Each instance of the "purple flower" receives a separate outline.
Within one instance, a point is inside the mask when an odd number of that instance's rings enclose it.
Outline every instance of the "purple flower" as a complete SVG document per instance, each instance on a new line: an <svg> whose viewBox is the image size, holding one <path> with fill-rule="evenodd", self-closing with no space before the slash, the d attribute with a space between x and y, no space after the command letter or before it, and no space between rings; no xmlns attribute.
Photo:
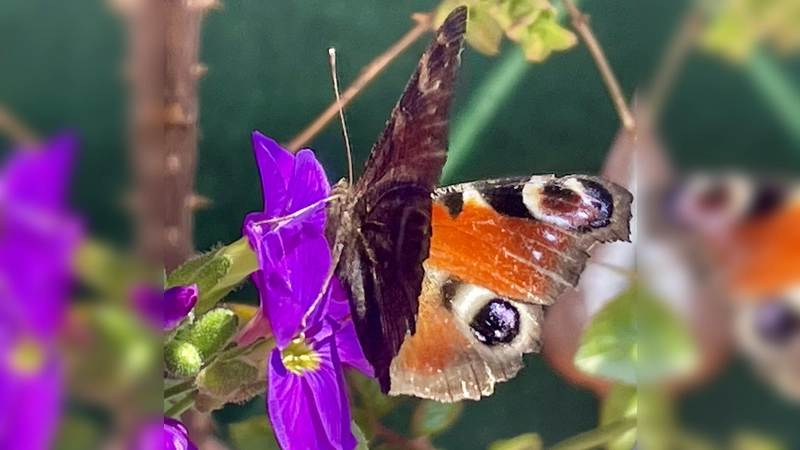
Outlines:
<svg viewBox="0 0 800 450"><path fill-rule="evenodd" d="M64 319L73 275L70 264L82 237L82 227L67 205L67 190L75 148L75 138L69 135L61 135L40 148L14 151L5 162L0 177L0 400L0 448L32 450L49 448L60 417L62 385L62 373L56 347L57 333Z"/></svg>
<svg viewBox="0 0 800 450"><path fill-rule="evenodd" d="M170 288L165 291L154 286L142 284L134 286L131 294L135 309L154 327L160 327L163 319L163 330L170 330L176 327L189 313L197 302L198 296L198 289L196 284L188 286L177 286Z"/></svg>
<svg viewBox="0 0 800 450"><path fill-rule="evenodd" d="M163 436L164 442L163 446L164 450L197 450L197 447L189 440L187 431L183 424L177 420L168 417L164 417L163 430Z"/></svg>
<svg viewBox="0 0 800 450"><path fill-rule="evenodd" d="M351 365L371 375L372 371L364 357L349 318L349 305L337 278L331 276L332 257L323 232L325 217L323 202L330 190L325 173L310 150L301 150L295 157L264 136L256 133L253 139L264 191L265 212L250 214L245 223L245 232L258 257L260 270L253 275L261 300L261 317L268 318L276 344L268 360L268 409L277 440L284 449L352 449L357 445L351 430L351 419L342 367ZM310 207L302 214L287 221L265 222Z"/></svg>

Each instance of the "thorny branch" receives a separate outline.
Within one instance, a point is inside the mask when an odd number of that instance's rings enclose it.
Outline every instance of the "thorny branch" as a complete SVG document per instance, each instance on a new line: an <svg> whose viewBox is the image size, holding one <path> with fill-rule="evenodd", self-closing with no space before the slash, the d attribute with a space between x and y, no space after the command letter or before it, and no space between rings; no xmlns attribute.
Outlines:
<svg viewBox="0 0 800 450"><path fill-rule="evenodd" d="M625 129L630 133L635 133L636 129L636 123L633 115L628 106L627 101L616 77L601 47L593 33L588 23L588 17L579 10L571 0L562 0L571 17L573 26L584 42L598 67L602 78L608 89L618 114Z"/></svg>
<svg viewBox="0 0 800 450"><path fill-rule="evenodd" d="M418 13L411 17L418 23L383 53L377 57L362 69L361 73L341 95L341 106L344 107L362 90L405 50L422 36L431 28L432 14L426 14ZM294 153L316 136L338 113L339 106L335 100L309 125L284 146L290 151Z"/></svg>
<svg viewBox="0 0 800 450"><path fill-rule="evenodd" d="M167 271L171 271L193 254L193 212L204 203L194 191L194 179L197 163L197 129L198 113L197 82L207 69L198 62L201 22L205 13L218 6L216 0L168 0L164 2L165 29L164 105L163 116L165 153L163 227L164 263Z"/></svg>

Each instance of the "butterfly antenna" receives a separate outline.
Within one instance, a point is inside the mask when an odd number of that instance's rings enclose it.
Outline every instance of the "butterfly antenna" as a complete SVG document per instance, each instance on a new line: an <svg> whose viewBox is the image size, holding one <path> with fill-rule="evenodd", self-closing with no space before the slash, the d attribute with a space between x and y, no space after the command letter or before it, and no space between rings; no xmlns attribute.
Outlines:
<svg viewBox="0 0 800 450"><path fill-rule="evenodd" d="M332 46L328 51L335 97L338 107L338 111L340 119L346 147L348 163L348 177L349 185L353 186L353 174L352 151L347 130L339 88L336 66L336 50Z"/></svg>

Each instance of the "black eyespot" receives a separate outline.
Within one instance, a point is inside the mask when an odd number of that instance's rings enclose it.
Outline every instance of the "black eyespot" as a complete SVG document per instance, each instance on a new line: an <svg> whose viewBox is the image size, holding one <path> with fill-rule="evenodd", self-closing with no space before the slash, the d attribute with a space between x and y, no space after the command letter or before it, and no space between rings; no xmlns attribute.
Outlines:
<svg viewBox="0 0 800 450"><path fill-rule="evenodd" d="M613 204L613 198L610 192L604 186L597 182L592 180L580 179L580 183L584 186L585 192L592 200L592 204L595 208L596 212L590 225L593 228L603 228L610 224L614 209Z"/></svg>
<svg viewBox="0 0 800 450"><path fill-rule="evenodd" d="M787 193L785 187L775 183L765 182L761 182L754 188L754 193L747 212L747 218L752 219L757 219L765 217L769 215L781 207L785 198Z"/></svg>
<svg viewBox="0 0 800 450"><path fill-rule="evenodd" d="M489 346L501 344L507 344L513 341L520 331L520 315L518 310L509 302L502 299L496 298L487 303L474 318L470 324L473 335L481 342Z"/></svg>
<svg viewBox="0 0 800 450"><path fill-rule="evenodd" d="M792 310L791 307L781 300L777 300L761 306L756 310L755 317L755 324L756 330L760 337L771 343L778 345L784 344L790 341L800 330L800 314Z"/></svg>

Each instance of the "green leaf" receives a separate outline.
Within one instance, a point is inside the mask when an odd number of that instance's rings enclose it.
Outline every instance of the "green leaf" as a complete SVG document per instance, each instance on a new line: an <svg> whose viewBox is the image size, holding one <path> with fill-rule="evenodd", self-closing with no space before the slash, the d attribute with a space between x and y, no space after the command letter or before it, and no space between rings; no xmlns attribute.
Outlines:
<svg viewBox="0 0 800 450"><path fill-rule="evenodd" d="M389 396L382 394L380 387L376 380L367 376L356 370L350 370L346 375L348 384L358 397L358 406L366 411L371 418L380 419L390 412L399 404L403 401L402 397Z"/></svg>
<svg viewBox="0 0 800 450"><path fill-rule="evenodd" d="M636 428L637 424L636 419L625 419L625 420L606 425L601 426L595 429L578 435L563 441L550 448L549 450L586 450L595 449L612 441L627 432ZM641 446L643 449L648 447Z"/></svg>
<svg viewBox="0 0 800 450"><path fill-rule="evenodd" d="M658 299L642 286L639 291L638 298L638 319L642 326L639 332L639 340L642 356L638 363L640 381L644 383L658 383L668 379L689 373L696 367L698 360L697 350L688 327L676 313L662 301Z"/></svg>
<svg viewBox="0 0 800 450"><path fill-rule="evenodd" d="M526 60L533 62L542 62L553 52L569 49L577 44L577 36L572 32L558 23L554 14L549 11L542 11L531 24L525 27L515 28L513 32L508 36L513 40L517 41L525 54Z"/></svg>
<svg viewBox="0 0 800 450"><path fill-rule="evenodd" d="M542 441L539 435L534 433L529 433L505 440L496 441L489 446L487 450L540 450L544 447Z"/></svg>
<svg viewBox="0 0 800 450"><path fill-rule="evenodd" d="M368 441L365 435L356 423L355 421L351 421L351 430L356 439L357 443L355 450L369 450Z"/></svg>
<svg viewBox="0 0 800 450"><path fill-rule="evenodd" d="M446 430L456 422L462 413L463 407L463 403L441 403L429 400L422 400L414 411L411 421L411 433L414 437L431 436L438 434Z"/></svg>
<svg viewBox="0 0 800 450"><path fill-rule="evenodd" d="M503 29L494 17L486 9L474 7L469 9L468 28L466 38L467 43L480 53L488 55L495 55L499 53L499 49L503 34Z"/></svg>
<svg viewBox="0 0 800 450"><path fill-rule="evenodd" d="M637 347L636 286L634 285L618 297L605 305L594 317L582 336L580 345L574 357L574 365L582 371L589 374L618 381L625 384L634 385L637 381Z"/></svg>
<svg viewBox="0 0 800 450"><path fill-rule="evenodd" d="M78 275L86 284L99 292L109 299L121 301L128 298L131 286L149 281L158 281L158 272L149 271L145 265L108 244L97 240L85 240L76 253L74 266Z"/></svg>
<svg viewBox="0 0 800 450"><path fill-rule="evenodd" d="M231 424L228 428L230 438L236 450L281 450L274 436L274 432L267 415L259 415L238 423Z"/></svg>
<svg viewBox="0 0 800 450"><path fill-rule="evenodd" d="M637 388L633 386L628 386L619 384L615 384L605 398L602 405L600 415L600 425L608 425L629 418L636 418L637 414ZM630 450L636 442L637 434L637 429L631 429L618 437L607 444L607 450Z"/></svg>

